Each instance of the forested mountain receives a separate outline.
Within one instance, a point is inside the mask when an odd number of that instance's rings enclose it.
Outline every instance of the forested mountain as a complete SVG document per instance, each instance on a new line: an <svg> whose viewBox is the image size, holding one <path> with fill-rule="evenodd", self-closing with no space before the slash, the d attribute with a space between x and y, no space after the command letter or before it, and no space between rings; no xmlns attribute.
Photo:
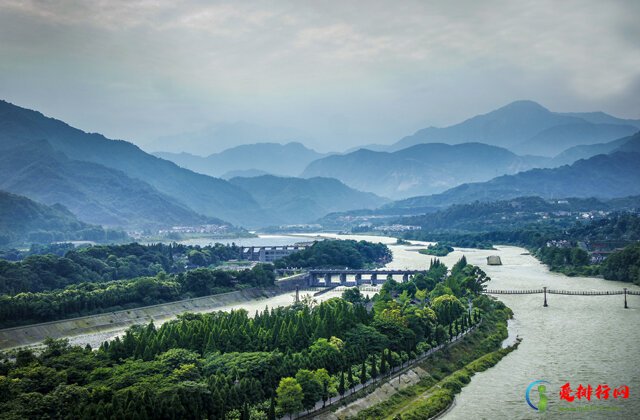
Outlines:
<svg viewBox="0 0 640 420"><path fill-rule="evenodd" d="M0 191L0 246L6 246L14 244L48 243L56 241L81 240L90 240L97 241L110 239L111 240L124 239L124 232L106 231L101 227L88 224L79 220L67 209L63 206L58 204L47 206L33 201L25 197Z"/></svg>
<svg viewBox="0 0 640 420"><path fill-rule="evenodd" d="M385 204L388 200L371 193L365 193L348 187L336 179L316 177L308 179L278 177L269 175L250 178L231 178L231 183L249 192L266 212L256 222L263 226L270 224L290 224L310 222L330 212L347 210L359 208L374 208Z"/></svg>
<svg viewBox="0 0 640 420"><path fill-rule="evenodd" d="M297 142L291 142L286 144L270 143L262 143L241 145L206 157L198 156L186 153L171 153L159 152L154 155L174 162L180 166L200 173L223 178L229 172L255 170L275 175L292 176L298 176L310 162L325 156Z"/></svg>
<svg viewBox="0 0 640 420"><path fill-rule="evenodd" d="M259 213L257 203L245 192L224 180L202 175L179 167L173 163L156 157L146 153L131 143L119 140L110 140L99 134L89 134L69 126L61 121L45 117L41 113L16 106L0 100L0 142L13 144L35 140L46 140L55 151L62 152L71 160L95 163L124 172L128 177L138 179L138 189L147 189L149 185L161 193L172 197L183 206L203 215L220 218L238 223L255 216ZM149 212L158 212L162 209L140 206L139 211ZM90 173L86 178L94 178ZM143 187L140 181L147 185ZM75 210L69 205L70 210Z"/></svg>
<svg viewBox="0 0 640 420"><path fill-rule="evenodd" d="M70 159L62 153L54 151L47 141L19 141L9 144L4 137L0 149L0 189L23 195L47 205L62 204L84 222L100 225L145 228L190 223L201 223L214 218L206 218L197 214L176 200L158 191L149 185L139 180L131 178L122 172L98 164Z"/></svg>
<svg viewBox="0 0 640 420"><path fill-rule="evenodd" d="M486 231L511 229L533 223L543 219L543 214L556 213L573 213L581 211L589 211L610 210L611 206L605 202L593 198L583 199L572 198L560 200L548 200L538 197L519 197L514 199L488 202L477 202L466 204L456 204L449 207L432 213L407 217L399 220L398 222L413 225L419 225L424 231L482 232ZM574 222L575 218L567 214L570 223Z"/></svg>
<svg viewBox="0 0 640 420"><path fill-rule="evenodd" d="M619 119L603 113L565 114L552 112L533 101L524 101L514 102L486 114L476 116L457 124L443 128L430 127L420 130L414 134L406 137L391 146L388 150L395 151L420 143L435 142L442 142L453 144L468 142L479 142L508 148L517 153L553 156L565 149L577 145L607 142L635 132L640 128L640 121Z"/></svg>
<svg viewBox="0 0 640 420"><path fill-rule="evenodd" d="M314 161L305 170L301 176L308 177L329 175L338 179L351 187L389 197L398 198L441 192L466 182L484 181L505 174L511 174L547 164L548 158L521 157L503 148L479 143L466 143L455 145L439 143L418 144L395 152L378 152L362 149L343 155L335 155Z"/></svg>
<svg viewBox="0 0 640 420"><path fill-rule="evenodd" d="M525 196L539 196L545 198L580 197L614 198L640 194L640 153L626 153L618 151L608 155L600 155L557 168L535 169L513 175L504 175L485 182L464 184L440 194L412 198L395 202L389 206L404 207L419 207L442 206L480 201L493 201Z"/></svg>

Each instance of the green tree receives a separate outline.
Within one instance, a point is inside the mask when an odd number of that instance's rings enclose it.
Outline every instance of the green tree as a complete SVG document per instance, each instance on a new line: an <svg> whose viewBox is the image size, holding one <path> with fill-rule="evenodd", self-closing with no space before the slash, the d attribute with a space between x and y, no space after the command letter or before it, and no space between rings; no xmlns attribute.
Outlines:
<svg viewBox="0 0 640 420"><path fill-rule="evenodd" d="M290 415L300 412L303 408L304 394L301 385L297 383L296 378L286 377L281 379L278 388L276 389L277 401L277 407L280 413Z"/></svg>

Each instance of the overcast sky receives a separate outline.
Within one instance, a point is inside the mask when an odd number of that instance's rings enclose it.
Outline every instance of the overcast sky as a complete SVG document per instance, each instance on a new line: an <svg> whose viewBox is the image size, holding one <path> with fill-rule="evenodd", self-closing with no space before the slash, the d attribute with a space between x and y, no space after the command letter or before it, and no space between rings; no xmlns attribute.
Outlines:
<svg viewBox="0 0 640 420"><path fill-rule="evenodd" d="M0 0L0 98L63 120L82 129L132 141L154 152L156 137L198 131L211 124L247 123L265 127L265 132L295 133L316 150L340 150L360 144L390 143L427 125L444 126L498 107L517 99L532 99L555 111L605 111L621 117L640 118L640 1L585 0L581 1L317 1L227 2L160 0L46 1ZM178 148L196 152L186 144Z"/></svg>

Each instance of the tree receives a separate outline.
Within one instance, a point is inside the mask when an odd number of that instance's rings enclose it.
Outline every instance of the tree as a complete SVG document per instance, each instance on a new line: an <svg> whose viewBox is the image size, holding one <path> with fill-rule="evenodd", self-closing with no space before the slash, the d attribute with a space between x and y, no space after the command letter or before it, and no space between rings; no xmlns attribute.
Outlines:
<svg viewBox="0 0 640 420"><path fill-rule="evenodd" d="M305 369L300 369L296 374L295 378L302 388L304 396L303 401L303 407L308 410L314 407L316 402L322 397L323 384L316 375L312 371Z"/></svg>
<svg viewBox="0 0 640 420"><path fill-rule="evenodd" d="M345 392L345 378L344 371L341 371L339 386L338 391L341 396L344 396Z"/></svg>
<svg viewBox="0 0 640 420"><path fill-rule="evenodd" d="M459 299L452 295L443 295L434 299L431 306L437 316L439 323L446 325L451 324L456 319L464 313L465 309L464 305L459 300Z"/></svg>
<svg viewBox="0 0 640 420"><path fill-rule="evenodd" d="M347 301L355 304L357 303L361 303L363 299L363 295L357 287L353 287L355 288L350 288L345 290L342 294L342 298Z"/></svg>
<svg viewBox="0 0 640 420"><path fill-rule="evenodd" d="M366 363L365 359L363 359L360 374L360 382L363 386L365 384L367 379L366 368Z"/></svg>
<svg viewBox="0 0 640 420"><path fill-rule="evenodd" d="M289 377L281 378L278 388L276 389L277 401L277 407L280 413L290 415L297 413L303 409L303 404L304 394L301 385L293 378Z"/></svg>
<svg viewBox="0 0 640 420"><path fill-rule="evenodd" d="M375 379L378 375L376 364L376 357L374 353L371 357L372 358L371 365L371 376L375 381Z"/></svg>

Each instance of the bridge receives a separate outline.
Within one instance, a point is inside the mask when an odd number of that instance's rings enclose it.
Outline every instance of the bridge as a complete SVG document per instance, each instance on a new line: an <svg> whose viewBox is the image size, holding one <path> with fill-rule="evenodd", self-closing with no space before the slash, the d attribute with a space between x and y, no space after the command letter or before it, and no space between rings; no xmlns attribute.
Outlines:
<svg viewBox="0 0 640 420"><path fill-rule="evenodd" d="M546 286L541 289L504 289L500 290L496 289L487 289L482 293L491 295L500 294L544 294L543 305L544 307L548 307L547 294L569 295L578 296L599 296L620 295L624 295L624 308L628 308L627 295L640 295L640 291L634 291L624 288L621 290L595 291L584 291L548 289Z"/></svg>
<svg viewBox="0 0 640 420"><path fill-rule="evenodd" d="M387 280L388 276L397 277L403 282L409 281L409 276L425 272L425 270L412 270L390 269L373 270L359 269L311 269L307 274L308 286L313 287L356 286L363 284L377 285L382 284ZM334 277L338 279L337 283L333 281Z"/></svg>
<svg viewBox="0 0 640 420"><path fill-rule="evenodd" d="M239 259L243 260L263 262L271 262L285 257L291 254L308 248L310 245L301 244L299 245L275 246L244 246L240 247L240 252Z"/></svg>

